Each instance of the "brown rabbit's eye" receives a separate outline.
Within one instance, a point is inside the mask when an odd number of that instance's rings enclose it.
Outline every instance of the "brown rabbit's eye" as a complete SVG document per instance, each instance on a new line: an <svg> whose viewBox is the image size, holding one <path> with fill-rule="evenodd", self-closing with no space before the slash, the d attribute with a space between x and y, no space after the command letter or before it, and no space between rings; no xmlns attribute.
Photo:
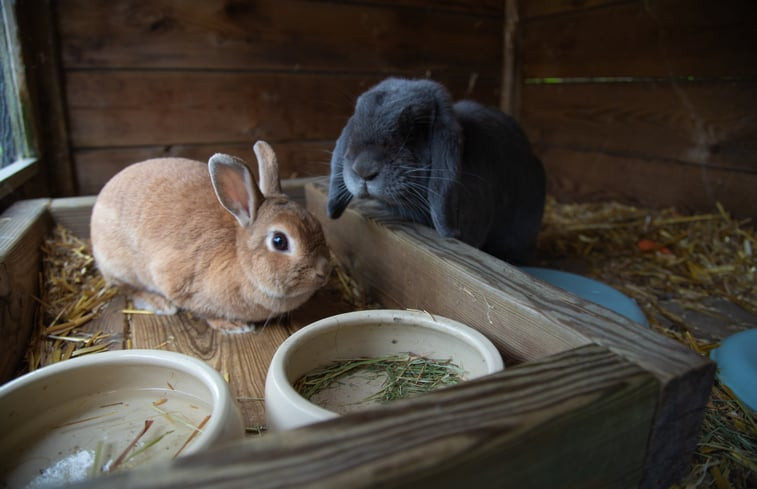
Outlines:
<svg viewBox="0 0 757 489"><path fill-rule="evenodd" d="M271 239L271 243L274 249L281 251L286 251L289 249L289 245L288 240L285 234L280 232L275 232Z"/></svg>

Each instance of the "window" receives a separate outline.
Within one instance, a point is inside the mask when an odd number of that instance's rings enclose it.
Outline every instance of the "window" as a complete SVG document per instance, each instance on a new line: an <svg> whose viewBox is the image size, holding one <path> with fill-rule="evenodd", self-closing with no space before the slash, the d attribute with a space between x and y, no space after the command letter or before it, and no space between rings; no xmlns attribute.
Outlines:
<svg viewBox="0 0 757 489"><path fill-rule="evenodd" d="M1 22L0 27L0 198L7 195L33 175L36 168L36 151L34 147L30 124L28 96L26 92L24 70L21 56L14 10L15 0L1 0L0 5Z"/></svg>

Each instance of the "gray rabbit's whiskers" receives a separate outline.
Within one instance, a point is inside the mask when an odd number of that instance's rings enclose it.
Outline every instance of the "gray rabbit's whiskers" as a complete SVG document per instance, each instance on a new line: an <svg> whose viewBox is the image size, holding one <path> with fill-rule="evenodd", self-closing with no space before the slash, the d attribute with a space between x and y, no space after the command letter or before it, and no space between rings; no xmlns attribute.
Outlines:
<svg viewBox="0 0 757 489"><path fill-rule="evenodd" d="M327 214L336 220L353 197L369 197L381 201L400 217L434 227L441 236L454 237L506 260L523 263L534 250L543 210L546 183L543 167L517 121L493 107L488 107L469 100L453 101L448 91L439 83L426 79L388 78L361 94L356 103L354 111L337 140L331 160L331 174Z"/></svg>

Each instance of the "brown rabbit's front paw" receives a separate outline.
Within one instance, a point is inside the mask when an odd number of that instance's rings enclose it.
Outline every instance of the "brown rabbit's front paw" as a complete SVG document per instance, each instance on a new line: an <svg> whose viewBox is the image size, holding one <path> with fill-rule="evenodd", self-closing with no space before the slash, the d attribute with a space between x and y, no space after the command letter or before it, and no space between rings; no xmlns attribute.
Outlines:
<svg viewBox="0 0 757 489"><path fill-rule="evenodd" d="M131 298L135 308L140 309L148 310L160 315L173 315L179 310L174 304L162 296L146 291L136 291L131 293Z"/></svg>
<svg viewBox="0 0 757 489"><path fill-rule="evenodd" d="M255 332L255 324L242 321L234 321L216 318L217 319L205 319L211 328L225 332L232 333Z"/></svg>

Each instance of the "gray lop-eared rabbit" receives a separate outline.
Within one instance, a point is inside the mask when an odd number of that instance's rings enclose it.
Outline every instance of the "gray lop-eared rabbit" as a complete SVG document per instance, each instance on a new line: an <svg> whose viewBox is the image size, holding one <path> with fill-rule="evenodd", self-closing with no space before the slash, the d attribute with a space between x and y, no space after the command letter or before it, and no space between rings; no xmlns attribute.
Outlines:
<svg viewBox="0 0 757 489"><path fill-rule="evenodd" d="M473 101L459 101L454 104L445 88L435 81L388 78L364 93L358 98L354 112L337 140L331 161L328 215L338 219L353 197L372 198L382 202L393 212L402 218L434 227L441 236L456 238L507 261L522 263L532 257L542 217L545 198L545 176L542 164L532 151L527 137L514 119L496 109L483 106Z"/></svg>

